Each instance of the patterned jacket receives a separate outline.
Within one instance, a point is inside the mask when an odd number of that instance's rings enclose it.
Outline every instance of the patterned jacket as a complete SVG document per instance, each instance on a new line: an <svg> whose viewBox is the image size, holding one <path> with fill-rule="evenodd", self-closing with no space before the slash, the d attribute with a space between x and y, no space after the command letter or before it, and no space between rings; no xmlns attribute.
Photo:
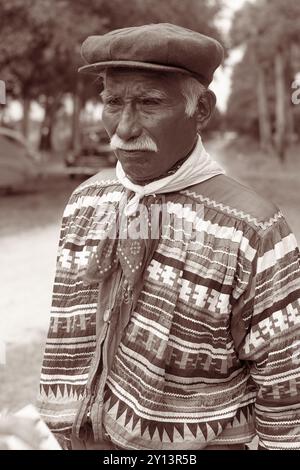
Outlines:
<svg viewBox="0 0 300 470"><path fill-rule="evenodd" d="M63 216L52 305L52 312L42 371L39 397L41 415L53 431L68 441L72 433L78 436L89 413L96 439L102 439L104 430L116 445L129 449L203 449L213 445L248 443L257 433L260 446L267 449L300 449L300 369L299 254L296 241L281 213L253 191L222 175L176 193L156 197L156 203L168 202L169 225L164 227L157 247L149 264L135 308L126 323L122 311L101 311L101 295L112 296L120 281L117 273L106 290L98 284L86 285L83 280L86 266L99 241L99 234L102 230L100 213L109 204L117 204L126 192L117 181L100 181L97 175L72 193ZM175 236L179 229L184 234L184 222L192 222L195 238Z"/></svg>

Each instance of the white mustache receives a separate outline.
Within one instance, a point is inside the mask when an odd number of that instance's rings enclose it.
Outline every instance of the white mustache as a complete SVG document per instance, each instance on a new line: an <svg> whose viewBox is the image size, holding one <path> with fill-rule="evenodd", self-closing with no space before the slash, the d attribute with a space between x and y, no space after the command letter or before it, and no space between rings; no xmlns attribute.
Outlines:
<svg viewBox="0 0 300 470"><path fill-rule="evenodd" d="M134 140L128 142L124 141L120 138L115 133L111 139L110 144L112 149L119 149L131 151L141 150L142 151L150 151L157 152L158 148L156 144L153 139L147 136L143 136L143 135L138 137Z"/></svg>

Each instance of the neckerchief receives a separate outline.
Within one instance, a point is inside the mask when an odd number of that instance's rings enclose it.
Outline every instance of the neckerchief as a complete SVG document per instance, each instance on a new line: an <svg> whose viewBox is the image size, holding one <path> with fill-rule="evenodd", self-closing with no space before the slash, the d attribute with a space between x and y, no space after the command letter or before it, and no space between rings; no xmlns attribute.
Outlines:
<svg viewBox="0 0 300 470"><path fill-rule="evenodd" d="M153 239L146 237L130 237L131 229L136 223L141 224L143 219L139 206L141 198L148 207L151 203L151 195L175 192L204 181L219 174L223 174L224 170L220 167L218 163L212 160L204 148L200 135L197 143L191 154L176 171L172 174L142 186L132 183L125 174L119 161L116 170L118 180L125 188L133 192L133 196L130 200L125 202L125 207L119 207L116 221L117 227L112 226L107 231L107 237L99 242L96 252L92 257L88 265L85 278L88 282L106 279L120 264L128 287L132 291L135 285L140 282L157 246L160 237ZM126 228L127 236L122 233ZM145 226L149 221L144 219Z"/></svg>

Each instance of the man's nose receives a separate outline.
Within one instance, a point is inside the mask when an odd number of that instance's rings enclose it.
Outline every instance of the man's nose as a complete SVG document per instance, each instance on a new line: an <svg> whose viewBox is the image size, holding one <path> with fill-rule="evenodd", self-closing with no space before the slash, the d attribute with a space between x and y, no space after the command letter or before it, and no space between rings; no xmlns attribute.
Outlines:
<svg viewBox="0 0 300 470"><path fill-rule="evenodd" d="M119 137L125 141L131 140L137 137L141 134L141 125L140 125L137 112L132 105L128 103L124 107L117 126L116 133Z"/></svg>

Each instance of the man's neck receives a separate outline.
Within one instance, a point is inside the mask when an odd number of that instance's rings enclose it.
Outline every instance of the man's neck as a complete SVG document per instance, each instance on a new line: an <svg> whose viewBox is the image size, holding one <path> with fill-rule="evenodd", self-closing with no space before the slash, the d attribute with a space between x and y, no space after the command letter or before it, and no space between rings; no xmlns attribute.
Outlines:
<svg viewBox="0 0 300 470"><path fill-rule="evenodd" d="M142 186L144 186L154 181L164 178L173 174L177 172L182 165L190 156L196 147L198 138L197 138L193 145L191 149L186 156L178 161L169 169L164 173L156 178L148 180L144 180L141 182L136 181L132 179L129 175L126 175L129 180L133 183Z"/></svg>

